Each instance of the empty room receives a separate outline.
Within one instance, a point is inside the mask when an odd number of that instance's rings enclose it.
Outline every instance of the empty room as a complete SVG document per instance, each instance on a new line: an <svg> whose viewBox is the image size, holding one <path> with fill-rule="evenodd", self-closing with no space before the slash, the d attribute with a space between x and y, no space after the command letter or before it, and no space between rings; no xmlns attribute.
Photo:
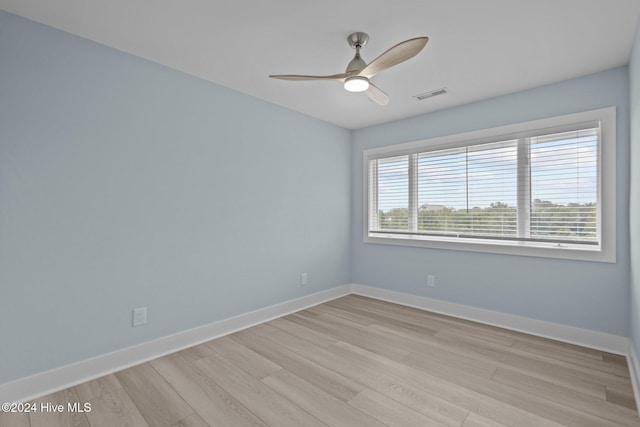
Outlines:
<svg viewBox="0 0 640 427"><path fill-rule="evenodd" d="M77 426L190 427L247 426L535 426L640 426L640 28L640 0L336 1L0 0L0 427Z"/></svg>

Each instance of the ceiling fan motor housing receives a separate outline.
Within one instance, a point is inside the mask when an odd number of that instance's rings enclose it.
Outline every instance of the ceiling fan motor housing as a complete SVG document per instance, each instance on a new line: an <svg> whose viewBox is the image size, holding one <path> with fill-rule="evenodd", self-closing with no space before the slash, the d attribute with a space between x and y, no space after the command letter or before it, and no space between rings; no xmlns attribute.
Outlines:
<svg viewBox="0 0 640 427"><path fill-rule="evenodd" d="M349 35L347 39L350 46L356 49L356 53L353 59L349 63L346 69L346 72L359 72L365 68L367 64L360 56L360 48L366 45L368 41L369 37L366 33L362 32L357 32Z"/></svg>
<svg viewBox="0 0 640 427"><path fill-rule="evenodd" d="M346 73L354 71L359 72L365 68L366 67L366 63L361 57L358 50L355 56L349 63L346 69Z"/></svg>

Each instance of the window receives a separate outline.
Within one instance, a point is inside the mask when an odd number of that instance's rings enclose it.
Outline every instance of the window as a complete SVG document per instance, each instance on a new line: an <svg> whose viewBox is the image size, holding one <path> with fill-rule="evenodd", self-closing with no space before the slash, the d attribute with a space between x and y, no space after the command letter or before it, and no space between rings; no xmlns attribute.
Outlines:
<svg viewBox="0 0 640 427"><path fill-rule="evenodd" d="M615 107L605 109L393 146L365 150L365 242L392 244L610 262L615 262Z"/></svg>

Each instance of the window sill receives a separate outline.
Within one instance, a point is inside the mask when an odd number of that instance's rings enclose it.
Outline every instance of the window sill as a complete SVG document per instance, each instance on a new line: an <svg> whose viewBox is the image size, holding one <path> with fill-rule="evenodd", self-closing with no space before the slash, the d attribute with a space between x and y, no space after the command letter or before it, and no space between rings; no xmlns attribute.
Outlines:
<svg viewBox="0 0 640 427"><path fill-rule="evenodd" d="M502 241L498 243L494 240L475 239L467 242L455 241L446 237L398 235L379 233L365 234L364 243L404 246L438 249L479 252L497 254L574 260L611 263L616 263L615 248L604 248L600 246L573 245L569 244L558 247L554 243L532 242Z"/></svg>

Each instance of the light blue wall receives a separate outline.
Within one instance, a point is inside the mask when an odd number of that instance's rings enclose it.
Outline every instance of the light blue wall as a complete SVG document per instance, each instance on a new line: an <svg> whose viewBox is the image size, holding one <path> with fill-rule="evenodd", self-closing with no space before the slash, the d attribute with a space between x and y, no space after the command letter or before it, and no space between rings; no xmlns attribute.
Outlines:
<svg viewBox="0 0 640 427"><path fill-rule="evenodd" d="M349 132L339 128L158 65L0 11L0 383L350 282L350 241ZM131 308L147 305L149 324L140 328L131 328ZM298 285L301 271L309 274L309 286L302 288Z"/></svg>
<svg viewBox="0 0 640 427"><path fill-rule="evenodd" d="M629 219L628 202L629 180L629 94L627 66L617 69L412 118L355 131L353 135L352 156L352 281L356 283L385 288L462 304L625 336L629 333ZM606 107L617 106L617 264L611 264L561 260L370 244L363 244L363 211L362 156L365 149L452 134ZM425 287L427 274L436 275L437 288Z"/></svg>
<svg viewBox="0 0 640 427"><path fill-rule="evenodd" d="M630 232L631 264L631 337L636 353L640 356L640 25L637 30L629 67L630 82L631 152L630 161L631 165L630 194Z"/></svg>

